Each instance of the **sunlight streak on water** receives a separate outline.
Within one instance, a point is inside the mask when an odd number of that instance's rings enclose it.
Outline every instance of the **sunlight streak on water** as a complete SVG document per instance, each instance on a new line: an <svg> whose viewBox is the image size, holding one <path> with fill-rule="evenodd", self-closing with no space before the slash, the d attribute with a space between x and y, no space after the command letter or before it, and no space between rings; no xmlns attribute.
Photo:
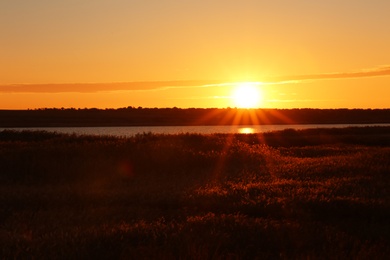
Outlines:
<svg viewBox="0 0 390 260"><path fill-rule="evenodd" d="M255 133L255 129L251 127L243 127L245 128L240 128L238 129L238 133L243 134L251 134Z"/></svg>

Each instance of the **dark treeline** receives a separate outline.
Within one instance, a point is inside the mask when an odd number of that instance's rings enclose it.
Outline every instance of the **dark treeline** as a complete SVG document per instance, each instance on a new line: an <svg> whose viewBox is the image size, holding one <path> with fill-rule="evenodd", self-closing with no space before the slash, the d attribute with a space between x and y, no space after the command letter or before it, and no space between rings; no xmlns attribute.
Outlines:
<svg viewBox="0 0 390 260"><path fill-rule="evenodd" d="M98 109L94 108L76 109L72 108L66 109L49 108L32 110L0 110L0 127L24 127L79 126L123 126L184 125L233 125L278 124L341 124L345 123L354 124L385 123L390 123L390 109L246 109L228 108L224 109L210 108L205 109L199 108L179 109L181 108L158 108L126 107L128 108L110 109Z"/></svg>

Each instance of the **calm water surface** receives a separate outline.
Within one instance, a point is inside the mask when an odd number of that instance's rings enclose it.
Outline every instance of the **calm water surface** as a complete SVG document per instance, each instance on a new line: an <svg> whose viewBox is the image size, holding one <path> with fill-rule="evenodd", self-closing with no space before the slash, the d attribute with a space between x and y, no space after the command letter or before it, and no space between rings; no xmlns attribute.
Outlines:
<svg viewBox="0 0 390 260"><path fill-rule="evenodd" d="M288 129L293 129L324 128L340 128L354 126L390 126L390 124L309 124L305 125L254 125L242 126L244 125L236 126L154 126L132 127L62 127L40 128L6 128L20 131L25 130L43 130L53 132L83 135L83 134L90 135L101 135L124 136L126 137L144 133L167 134L194 133L203 134L226 133L239 133L243 134L258 133L281 130ZM0 131L6 129L0 127Z"/></svg>

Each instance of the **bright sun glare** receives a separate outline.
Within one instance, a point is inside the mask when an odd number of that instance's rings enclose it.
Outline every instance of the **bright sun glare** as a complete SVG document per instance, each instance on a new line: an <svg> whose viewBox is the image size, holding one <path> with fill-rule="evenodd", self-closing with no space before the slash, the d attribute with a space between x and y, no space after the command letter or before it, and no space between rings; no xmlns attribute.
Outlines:
<svg viewBox="0 0 390 260"><path fill-rule="evenodd" d="M233 91L232 96L233 101L235 106L239 108L256 108L260 106L262 101L262 95L261 91L259 87L260 83L258 82L243 82L245 83L241 83L237 84L237 85Z"/></svg>

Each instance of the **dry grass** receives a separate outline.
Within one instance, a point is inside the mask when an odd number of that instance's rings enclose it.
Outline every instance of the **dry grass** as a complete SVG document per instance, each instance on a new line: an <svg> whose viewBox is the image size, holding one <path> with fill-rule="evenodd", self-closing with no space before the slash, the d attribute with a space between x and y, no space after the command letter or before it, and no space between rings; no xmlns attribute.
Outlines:
<svg viewBox="0 0 390 260"><path fill-rule="evenodd" d="M261 135L160 135L144 134L129 138L62 135L43 132L22 132L0 131L0 230L1 258L118 258L253 259L351 258L358 259L384 259L390 254L390 160L389 129L378 128L381 134L369 132L375 130L348 129L341 133L335 130L301 131L286 131Z"/></svg>

